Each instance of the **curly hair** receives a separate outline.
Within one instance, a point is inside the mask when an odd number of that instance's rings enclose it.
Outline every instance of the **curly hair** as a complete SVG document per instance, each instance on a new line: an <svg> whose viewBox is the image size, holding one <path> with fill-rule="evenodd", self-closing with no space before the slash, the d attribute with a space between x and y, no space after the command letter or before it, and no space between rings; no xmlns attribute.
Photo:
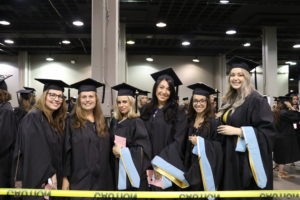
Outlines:
<svg viewBox="0 0 300 200"><path fill-rule="evenodd" d="M11 100L11 98L12 100L11 95L8 91L0 89L0 104L5 103Z"/></svg>

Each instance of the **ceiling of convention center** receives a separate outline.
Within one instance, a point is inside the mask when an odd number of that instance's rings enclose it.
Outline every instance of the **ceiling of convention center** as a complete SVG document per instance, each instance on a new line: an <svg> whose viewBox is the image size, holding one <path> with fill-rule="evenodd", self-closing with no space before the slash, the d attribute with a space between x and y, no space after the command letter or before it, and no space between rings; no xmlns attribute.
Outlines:
<svg viewBox="0 0 300 200"><path fill-rule="evenodd" d="M127 53L131 55L136 54L159 55L215 56L221 54L226 54L227 56L240 55L260 61L262 56L262 27L271 26L277 27L278 41L278 57L281 63L289 60L300 61L300 50L292 47L296 44L300 44L300 0L229 0L228 4L223 4L218 0L120 0L120 22L126 24L126 34L127 40L134 40L135 45L127 45ZM91 48L91 0L0 0L0 49L3 54L15 54L19 51L27 51L31 54L47 53L52 54L90 54ZM80 27L74 26L72 22L79 19L85 24ZM224 33L229 29L236 29L236 34L230 36ZM161 29L155 26L159 22L163 22L167 25ZM189 46L181 46L184 40L191 42ZM5 39L11 39L15 43L9 44L4 42ZM10 21L10 25L1 24L2 20ZM63 44L62 40L69 40L71 44ZM250 46L244 47L244 43L250 43Z"/></svg>

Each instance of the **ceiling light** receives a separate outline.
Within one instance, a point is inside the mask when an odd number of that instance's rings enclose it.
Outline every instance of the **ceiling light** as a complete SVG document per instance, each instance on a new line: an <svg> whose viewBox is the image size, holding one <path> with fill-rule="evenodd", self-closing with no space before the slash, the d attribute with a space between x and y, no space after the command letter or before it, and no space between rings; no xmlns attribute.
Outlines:
<svg viewBox="0 0 300 200"><path fill-rule="evenodd" d="M250 47L251 45L251 43L247 42L248 43L244 43L243 46L246 47Z"/></svg>
<svg viewBox="0 0 300 200"><path fill-rule="evenodd" d="M167 26L167 24L163 22L158 22L156 25L157 27L162 28Z"/></svg>
<svg viewBox="0 0 300 200"><path fill-rule="evenodd" d="M5 39L4 42L8 44L14 44L14 41L10 39Z"/></svg>
<svg viewBox="0 0 300 200"><path fill-rule="evenodd" d="M300 44L295 44L294 46L293 44L293 48L300 48Z"/></svg>
<svg viewBox="0 0 300 200"><path fill-rule="evenodd" d="M201 61L197 58L194 58L192 61L196 63L199 63Z"/></svg>
<svg viewBox="0 0 300 200"><path fill-rule="evenodd" d="M51 57L47 57L46 60L47 61L51 62L55 60Z"/></svg>
<svg viewBox="0 0 300 200"><path fill-rule="evenodd" d="M1 20L0 23L2 25L10 25L10 22L9 22L5 20Z"/></svg>
<svg viewBox="0 0 300 200"><path fill-rule="evenodd" d="M78 26L83 26L85 24L81 21L77 20L75 21L73 21L73 25Z"/></svg>
<svg viewBox="0 0 300 200"><path fill-rule="evenodd" d="M226 32L227 35L233 35L237 33L236 30L232 29L228 30Z"/></svg>
<svg viewBox="0 0 300 200"><path fill-rule="evenodd" d="M184 41L180 44L182 44L182 46L189 46L190 44L190 42L188 41Z"/></svg>
<svg viewBox="0 0 300 200"><path fill-rule="evenodd" d="M62 43L65 44L69 44L72 43L68 40L63 40Z"/></svg>
<svg viewBox="0 0 300 200"><path fill-rule="evenodd" d="M71 65L72 64L75 64L77 62L74 60L70 60Z"/></svg>
<svg viewBox="0 0 300 200"><path fill-rule="evenodd" d="M229 2L229 0L220 0L220 3L223 4L228 4Z"/></svg>
<svg viewBox="0 0 300 200"><path fill-rule="evenodd" d="M286 61L285 64L293 65L297 65L297 62L290 61Z"/></svg>
<svg viewBox="0 0 300 200"><path fill-rule="evenodd" d="M293 81L294 81L294 78L291 78L288 80Z"/></svg>
<svg viewBox="0 0 300 200"><path fill-rule="evenodd" d="M133 40L128 40L126 43L130 45L134 45L135 43L135 41Z"/></svg>
<svg viewBox="0 0 300 200"><path fill-rule="evenodd" d="M155 61L154 60L152 57L148 57L147 56L146 61L151 62Z"/></svg>
<svg viewBox="0 0 300 200"><path fill-rule="evenodd" d="M4 50L0 48L0 51L4 51Z"/></svg>

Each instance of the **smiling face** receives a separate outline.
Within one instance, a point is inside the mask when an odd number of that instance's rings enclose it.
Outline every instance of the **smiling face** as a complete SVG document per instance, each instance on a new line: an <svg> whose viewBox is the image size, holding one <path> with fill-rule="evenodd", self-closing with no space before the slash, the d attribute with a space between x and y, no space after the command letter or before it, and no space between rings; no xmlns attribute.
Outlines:
<svg viewBox="0 0 300 200"><path fill-rule="evenodd" d="M48 109L52 111L54 111L58 110L61 106L64 99L63 93L62 91L50 89L47 93L45 101L45 104Z"/></svg>
<svg viewBox="0 0 300 200"><path fill-rule="evenodd" d="M236 90L240 90L242 86L245 81L245 76L243 71L242 68L233 68L230 73L229 81L232 88Z"/></svg>
<svg viewBox="0 0 300 200"><path fill-rule="evenodd" d="M123 115L125 115L130 111L131 107L131 106L128 96L118 96L117 99L117 104L119 112Z"/></svg>
<svg viewBox="0 0 300 200"><path fill-rule="evenodd" d="M166 103L170 97L170 88L168 82L166 80L162 80L158 85L156 89L156 95L158 102L159 105L165 105Z"/></svg>
<svg viewBox="0 0 300 200"><path fill-rule="evenodd" d="M92 111L96 106L96 92L92 91L83 91L85 92L81 92L79 96L80 100L80 104L83 110L88 111Z"/></svg>
<svg viewBox="0 0 300 200"><path fill-rule="evenodd" d="M207 107L207 97L202 95L193 95L193 107L196 113L199 114L203 113Z"/></svg>

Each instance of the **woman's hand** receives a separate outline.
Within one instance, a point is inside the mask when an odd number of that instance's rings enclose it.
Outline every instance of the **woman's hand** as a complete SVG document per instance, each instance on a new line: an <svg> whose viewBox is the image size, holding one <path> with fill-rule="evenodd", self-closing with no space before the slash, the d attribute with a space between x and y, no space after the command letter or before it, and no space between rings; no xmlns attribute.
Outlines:
<svg viewBox="0 0 300 200"><path fill-rule="evenodd" d="M67 177L63 177L62 188L62 190L69 190L69 185L70 185L68 180Z"/></svg>
<svg viewBox="0 0 300 200"><path fill-rule="evenodd" d="M51 188L57 190L57 177L55 173L51 178L52 183L51 187L53 187Z"/></svg>
<svg viewBox="0 0 300 200"><path fill-rule="evenodd" d="M232 126L226 125L220 125L219 127L218 125L217 131L219 134L226 135L236 135L242 137L243 135L242 130L241 128L237 128Z"/></svg>
<svg viewBox="0 0 300 200"><path fill-rule="evenodd" d="M113 149L113 153L116 158L119 158L120 156L120 149L122 148L118 147L120 146L114 145L112 151Z"/></svg>
<svg viewBox="0 0 300 200"><path fill-rule="evenodd" d="M189 136L189 140L193 145L197 145L197 136L193 135L194 136Z"/></svg>

